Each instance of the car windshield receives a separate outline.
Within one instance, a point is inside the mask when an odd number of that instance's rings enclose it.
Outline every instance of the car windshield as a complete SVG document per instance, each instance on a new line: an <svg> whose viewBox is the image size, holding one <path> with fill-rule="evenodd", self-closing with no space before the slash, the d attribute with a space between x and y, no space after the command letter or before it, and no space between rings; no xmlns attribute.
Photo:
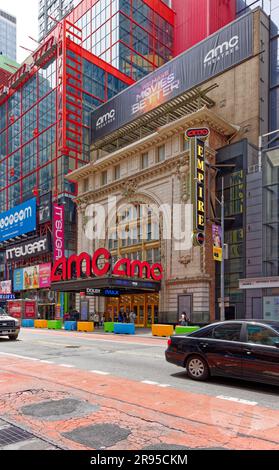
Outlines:
<svg viewBox="0 0 279 470"><path fill-rule="evenodd" d="M0 308L0 315L6 315L6 311L1 307Z"/></svg>
<svg viewBox="0 0 279 470"><path fill-rule="evenodd" d="M270 325L278 334L279 332L279 324L272 324Z"/></svg>

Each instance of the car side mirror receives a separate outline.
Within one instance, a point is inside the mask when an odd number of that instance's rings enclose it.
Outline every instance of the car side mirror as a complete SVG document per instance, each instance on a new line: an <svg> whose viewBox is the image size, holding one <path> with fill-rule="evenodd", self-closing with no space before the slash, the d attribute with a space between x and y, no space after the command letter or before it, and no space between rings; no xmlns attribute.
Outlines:
<svg viewBox="0 0 279 470"><path fill-rule="evenodd" d="M279 340L274 343L274 344L276 348L279 348Z"/></svg>

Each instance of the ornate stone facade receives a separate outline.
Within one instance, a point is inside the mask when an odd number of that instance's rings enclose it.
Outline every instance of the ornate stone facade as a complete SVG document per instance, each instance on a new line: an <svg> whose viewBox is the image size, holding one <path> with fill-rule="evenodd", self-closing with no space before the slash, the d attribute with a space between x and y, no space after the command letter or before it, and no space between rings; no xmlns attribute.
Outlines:
<svg viewBox="0 0 279 470"><path fill-rule="evenodd" d="M156 133L145 139L102 158L72 173L71 179L75 178L80 186L77 200L79 217L78 251L92 251L99 246L108 246L108 240L89 240L85 229L89 220L85 213L86 208L92 203L99 204L108 212L108 198L115 198L118 204L145 203L158 206L169 205L172 209L175 204L190 203L191 191L191 178L189 152L183 143L185 130L191 126L210 126L211 133L206 150L206 159L208 163L215 164L215 149L224 144L224 140L235 133L235 128L215 115L212 111L202 109L191 115L165 126ZM211 224L208 219L206 234L206 242L203 248L193 246L184 250L177 250L174 238L163 240L162 220L160 220L160 257L164 270L164 278L160 294L159 313L159 320L173 322L177 322L178 303L185 300L182 296L190 296L192 320L197 322L208 321L210 317L214 319L215 275L212 253ZM180 221L176 219L177 215L172 210L169 223L174 228ZM114 180L114 168L115 164L120 165L120 179ZM148 153L148 167L142 168L142 153ZM164 159L158 161L158 146L164 146ZM83 181L88 178L89 191L83 194ZM102 175L105 171L107 177L106 184L102 186ZM99 301L98 310L104 309L104 302ZM214 147L210 146L214 141ZM212 191L208 186L207 190Z"/></svg>

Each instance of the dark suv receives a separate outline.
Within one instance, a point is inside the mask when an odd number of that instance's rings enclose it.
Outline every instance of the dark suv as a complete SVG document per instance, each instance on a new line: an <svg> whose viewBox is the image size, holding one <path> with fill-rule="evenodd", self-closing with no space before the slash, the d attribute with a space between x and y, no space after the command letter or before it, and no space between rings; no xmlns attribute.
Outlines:
<svg viewBox="0 0 279 470"><path fill-rule="evenodd" d="M0 337L3 336L8 336L10 340L16 340L18 337L20 330L20 324L18 320L14 318L7 315L6 311L2 308L0 308Z"/></svg>

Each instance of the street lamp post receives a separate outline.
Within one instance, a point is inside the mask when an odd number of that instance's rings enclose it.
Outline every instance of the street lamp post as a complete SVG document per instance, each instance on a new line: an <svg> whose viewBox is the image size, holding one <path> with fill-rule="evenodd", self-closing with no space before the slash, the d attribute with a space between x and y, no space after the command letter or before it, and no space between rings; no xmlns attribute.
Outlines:
<svg viewBox="0 0 279 470"><path fill-rule="evenodd" d="M222 176L222 184L221 205L221 234L222 232L221 240L222 250L221 271L221 275L220 279L221 283L221 301L220 316L220 320L223 321L225 320L225 255L224 251L225 221L225 212L224 191L224 177Z"/></svg>

